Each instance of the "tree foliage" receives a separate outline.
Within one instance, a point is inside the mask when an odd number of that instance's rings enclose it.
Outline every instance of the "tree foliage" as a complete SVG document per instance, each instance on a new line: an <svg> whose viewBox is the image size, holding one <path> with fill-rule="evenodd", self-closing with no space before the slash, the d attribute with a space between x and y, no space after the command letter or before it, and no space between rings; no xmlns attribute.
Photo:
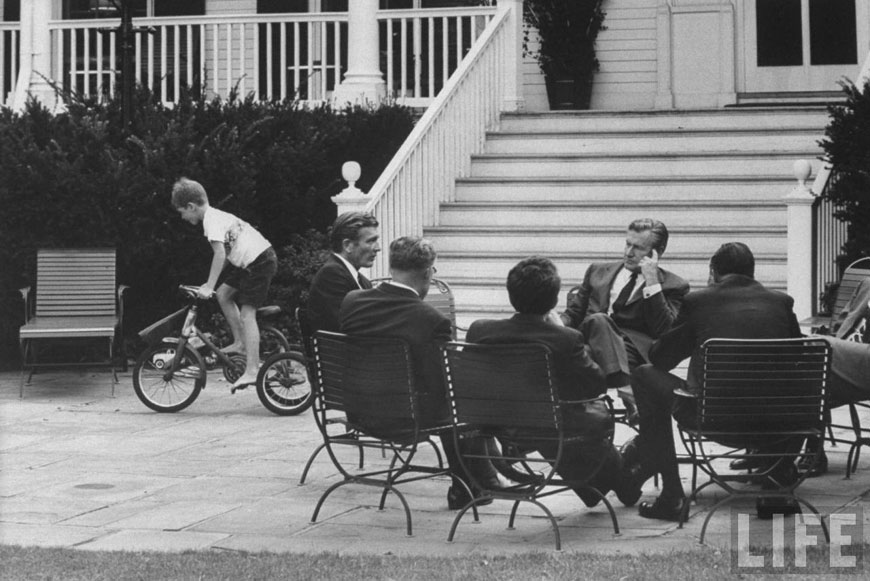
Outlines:
<svg viewBox="0 0 870 581"><path fill-rule="evenodd" d="M842 83L846 98L845 104L829 107L830 121L821 144L825 152L826 161L833 166L833 177L822 195L837 205L836 217L848 224L848 239L843 249L842 264L848 264L859 258L870 255L870 81L860 88L851 83Z"/></svg>
<svg viewBox="0 0 870 581"><path fill-rule="evenodd" d="M35 256L37 248L110 246L118 249L118 283L129 285L125 330L129 336L177 305L176 286L181 283L198 284L206 280L211 251L200 229L181 221L170 204L170 185L182 175L203 183L213 205L242 217L261 231L277 249L281 266L273 289L274 299L291 312L303 297L325 243L324 233L336 215L331 198L344 187L340 167L347 160L359 161L364 172L357 186L368 190L414 126L411 110L391 105L374 108L353 107L338 111L328 106L307 108L295 102L259 102L249 99L211 100L200 92L186 92L174 107L164 107L154 95L143 89L136 91L136 116L131 130L124 131L117 98L105 104L73 98L66 112L54 115L34 101L20 114L0 109L0 325L0 357L15 355L18 328L24 320L18 287L35 284Z"/></svg>

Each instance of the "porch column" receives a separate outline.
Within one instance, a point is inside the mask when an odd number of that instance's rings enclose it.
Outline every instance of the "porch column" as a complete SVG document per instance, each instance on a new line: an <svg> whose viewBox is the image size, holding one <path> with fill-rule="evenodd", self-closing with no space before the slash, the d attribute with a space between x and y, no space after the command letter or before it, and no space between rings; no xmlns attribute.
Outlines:
<svg viewBox="0 0 870 581"><path fill-rule="evenodd" d="M504 92L502 110L508 112L521 111L525 109L523 60L523 0L500 0L498 4L499 10L511 12L506 24L508 28L507 44L504 56L505 61Z"/></svg>
<svg viewBox="0 0 870 581"><path fill-rule="evenodd" d="M794 311L799 321L812 315L813 307L812 291L813 255L813 231L812 208L815 198L807 184L813 167L808 160L797 160L793 167L798 184L785 198L787 209L787 292L794 300Z"/></svg>
<svg viewBox="0 0 870 581"><path fill-rule="evenodd" d="M379 64L379 30L377 18L378 0L353 0L348 3L348 69L341 84L335 89L333 100L339 106L349 103L358 104L369 102L378 103L386 97L386 85Z"/></svg>
<svg viewBox="0 0 870 581"><path fill-rule="evenodd" d="M20 26L20 52L21 64L12 105L13 109L19 111L23 110L29 96L34 97L51 111L57 104L56 93L46 80L52 78L51 63L51 42L49 25L52 15L52 0L32 0L21 3Z"/></svg>

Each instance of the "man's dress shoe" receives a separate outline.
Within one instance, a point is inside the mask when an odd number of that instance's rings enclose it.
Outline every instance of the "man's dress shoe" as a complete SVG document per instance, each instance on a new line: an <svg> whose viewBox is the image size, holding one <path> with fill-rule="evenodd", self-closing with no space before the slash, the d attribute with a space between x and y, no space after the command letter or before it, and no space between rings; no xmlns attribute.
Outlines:
<svg viewBox="0 0 870 581"><path fill-rule="evenodd" d="M639 505L638 510L639 515L644 518L679 522L686 499L682 498L674 500L664 499L660 496L652 503L644 502Z"/></svg>

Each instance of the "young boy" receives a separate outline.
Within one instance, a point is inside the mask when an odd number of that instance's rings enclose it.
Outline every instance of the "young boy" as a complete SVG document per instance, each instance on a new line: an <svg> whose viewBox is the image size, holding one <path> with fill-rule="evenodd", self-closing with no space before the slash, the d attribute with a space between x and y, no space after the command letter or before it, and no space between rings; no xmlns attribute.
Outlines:
<svg viewBox="0 0 870 581"><path fill-rule="evenodd" d="M233 388L255 383L259 362L259 331L256 319L256 309L264 303L273 277L277 269L277 259L274 250L268 241L249 224L233 215L210 206L205 189L199 182L182 177L172 187L172 204L184 220L192 224L203 224L204 234L212 246L213 256L208 281L199 288L199 297L208 298L215 293L232 333L233 343L222 350L228 353L245 353L247 359L245 373L234 383Z"/></svg>

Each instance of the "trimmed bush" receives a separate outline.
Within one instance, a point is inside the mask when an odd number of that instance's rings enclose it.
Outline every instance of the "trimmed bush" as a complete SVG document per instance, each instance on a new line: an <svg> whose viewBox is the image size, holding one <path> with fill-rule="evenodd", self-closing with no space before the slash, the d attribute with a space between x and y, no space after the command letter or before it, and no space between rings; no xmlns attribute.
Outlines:
<svg viewBox="0 0 870 581"><path fill-rule="evenodd" d="M337 111L328 106L305 108L294 102L261 103L252 99L208 100L201 93L187 92L173 109L162 106L152 94L140 89L136 94L136 118L130 131L123 130L118 102L73 101L65 113L54 115L35 102L20 115L0 109L0 282L0 359L17 357L17 329L23 322L23 307L16 289L35 282L35 255L37 248L113 246L118 250L119 283L129 285L124 325L128 337L178 306L177 284L201 284L207 277L212 252L200 229L182 221L170 204L170 186L180 175L199 180L205 187L213 205L242 217L261 231L278 251L280 264L271 297L291 313L300 303L326 246L324 233L335 217L335 207L330 199L344 187L340 172L341 164L352 159L361 163L364 172L357 186L369 189L413 127L414 117L410 109L391 105L374 109L358 107Z"/></svg>
<svg viewBox="0 0 870 581"><path fill-rule="evenodd" d="M846 97L846 103L829 107L831 120L826 129L826 137L821 143L827 160L834 167L834 175L823 195L838 206L835 216L848 224L848 239L842 250L840 258L841 269L858 258L870 255L870 169L870 81L860 91L853 83L842 84Z"/></svg>

